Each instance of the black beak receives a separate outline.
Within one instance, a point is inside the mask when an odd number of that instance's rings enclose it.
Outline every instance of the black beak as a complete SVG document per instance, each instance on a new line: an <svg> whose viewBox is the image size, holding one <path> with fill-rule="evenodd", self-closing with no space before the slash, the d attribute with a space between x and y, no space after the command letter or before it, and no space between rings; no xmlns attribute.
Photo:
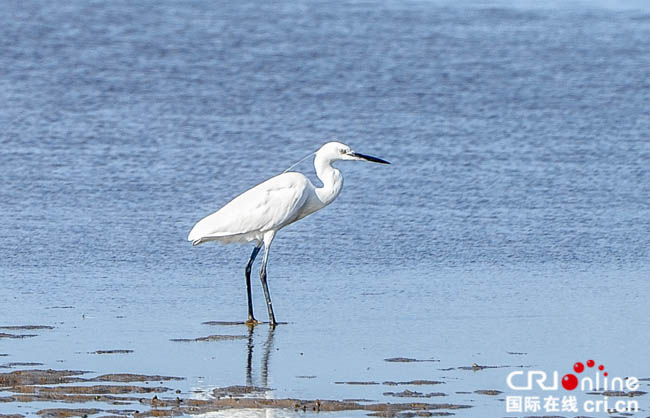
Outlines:
<svg viewBox="0 0 650 418"><path fill-rule="evenodd" d="M367 155L354 152L351 152L350 155L367 161L384 164L389 164L391 163L387 161L379 158Z"/></svg>

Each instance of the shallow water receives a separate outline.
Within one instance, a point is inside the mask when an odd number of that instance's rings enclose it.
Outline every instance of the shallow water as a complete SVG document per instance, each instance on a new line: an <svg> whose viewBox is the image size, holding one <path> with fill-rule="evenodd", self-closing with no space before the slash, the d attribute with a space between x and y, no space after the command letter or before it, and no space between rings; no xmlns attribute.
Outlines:
<svg viewBox="0 0 650 418"><path fill-rule="evenodd" d="M425 401L470 404L475 408L453 412L460 416L505 415L506 376L514 367L475 371L439 369L470 365L523 366L565 372L578 360L595 357L616 375L647 377L650 222L649 192L650 10L644 2L536 4L499 2L223 2L69 2L65 4L8 2L0 9L1 126L0 245L0 316L6 325L43 324L57 327L29 340L0 340L1 362L41 361L44 367L183 376L182 390L251 383L274 388L270 396L331 399L360 398L392 402L413 400L382 395L405 387L343 385L336 381L445 380L445 385L408 389L450 395ZM393 163L389 166L341 162L346 184L336 203L277 234L269 262L270 287L278 320L287 322L270 335L264 326L254 329L250 374L247 365L249 341L246 328L201 325L205 321L245 320L246 307L243 271L251 247L206 245L194 248L184 239L193 224L240 192L277 173L333 137ZM183 343L168 340L228 333L247 337L232 341ZM0 404L1 412L35 412L41 404ZM266 318L262 292L254 283L256 316ZM502 396L456 394L480 389L501 389ZM440 362L390 363L389 357L434 359ZM87 354L101 349L132 349L134 353L115 355ZM309 161L297 167L314 176Z"/></svg>

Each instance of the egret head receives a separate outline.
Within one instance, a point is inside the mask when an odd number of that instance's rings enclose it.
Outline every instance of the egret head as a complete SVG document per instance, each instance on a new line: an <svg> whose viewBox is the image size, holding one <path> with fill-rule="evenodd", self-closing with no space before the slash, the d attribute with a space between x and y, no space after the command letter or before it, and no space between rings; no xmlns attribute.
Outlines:
<svg viewBox="0 0 650 418"><path fill-rule="evenodd" d="M389 162L379 158L355 152L348 145L336 141L332 142L329 142L323 145L317 152L318 155L321 155L333 161L338 160L354 160L367 161L384 164L390 164Z"/></svg>

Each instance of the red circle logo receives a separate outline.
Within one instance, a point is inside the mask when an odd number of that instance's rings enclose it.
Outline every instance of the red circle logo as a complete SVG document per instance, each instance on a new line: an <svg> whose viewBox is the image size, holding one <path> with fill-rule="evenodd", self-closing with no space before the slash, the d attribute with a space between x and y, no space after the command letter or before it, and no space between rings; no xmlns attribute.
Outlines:
<svg viewBox="0 0 650 418"><path fill-rule="evenodd" d="M575 375L571 374L566 374L562 379L562 385L566 390L570 391L575 389L578 385L578 379Z"/></svg>

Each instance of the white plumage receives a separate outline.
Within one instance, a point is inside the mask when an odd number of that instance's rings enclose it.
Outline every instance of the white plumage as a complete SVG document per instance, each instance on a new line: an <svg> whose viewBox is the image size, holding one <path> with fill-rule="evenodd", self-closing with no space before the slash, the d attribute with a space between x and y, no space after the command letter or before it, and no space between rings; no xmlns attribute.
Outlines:
<svg viewBox="0 0 650 418"><path fill-rule="evenodd" d="M239 195L216 212L200 220L189 233L188 239L195 245L210 241L218 241L223 243L244 242L255 242L256 246L246 268L246 277L249 313L248 323L252 324L257 323L253 315L250 285L250 270L253 262L263 243L265 250L260 276L265 294L270 323L276 325L266 281L266 267L270 246L276 232L282 228L322 208L332 202L341 191L343 180L340 171L332 166L333 162L339 160L363 160L387 164L387 161L354 152L347 145L337 142L329 142L322 146L315 154L314 164L317 175L323 184L322 187L315 187L307 177L298 172L287 172L271 178Z"/></svg>
<svg viewBox="0 0 650 418"><path fill-rule="evenodd" d="M216 212L200 220L189 234L188 240L193 241L194 245L213 240L225 243L238 242L261 242L265 232L279 229L299 219L309 197L314 195L314 187L308 179L300 173L290 172L273 177L241 194Z"/></svg>

